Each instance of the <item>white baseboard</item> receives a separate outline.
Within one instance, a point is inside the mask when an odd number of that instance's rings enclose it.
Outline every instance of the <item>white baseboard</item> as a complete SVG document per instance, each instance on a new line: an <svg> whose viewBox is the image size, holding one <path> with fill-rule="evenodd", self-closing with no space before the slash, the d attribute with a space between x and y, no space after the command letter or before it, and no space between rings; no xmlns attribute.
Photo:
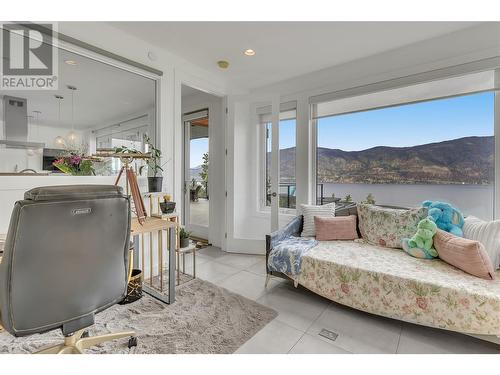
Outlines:
<svg viewBox="0 0 500 375"><path fill-rule="evenodd" d="M232 253L252 254L259 255L265 255L265 240L238 239L233 238L231 239L227 238L225 251Z"/></svg>

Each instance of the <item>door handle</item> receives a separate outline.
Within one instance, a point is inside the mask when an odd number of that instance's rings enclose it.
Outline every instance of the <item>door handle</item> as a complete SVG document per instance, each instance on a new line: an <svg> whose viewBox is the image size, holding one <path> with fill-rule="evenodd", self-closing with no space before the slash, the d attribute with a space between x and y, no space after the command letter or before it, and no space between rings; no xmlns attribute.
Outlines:
<svg viewBox="0 0 500 375"><path fill-rule="evenodd" d="M278 195L276 194L278 193L275 192L271 193L272 198L273 197L276 197Z"/></svg>

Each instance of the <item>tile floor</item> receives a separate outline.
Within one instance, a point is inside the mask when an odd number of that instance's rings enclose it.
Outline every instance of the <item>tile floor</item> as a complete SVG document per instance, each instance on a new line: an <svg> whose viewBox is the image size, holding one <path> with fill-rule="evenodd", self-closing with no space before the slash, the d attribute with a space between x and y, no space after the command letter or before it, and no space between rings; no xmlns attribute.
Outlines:
<svg viewBox="0 0 500 375"><path fill-rule="evenodd" d="M500 354L500 346L461 334L410 324L357 311L332 302L300 287L296 289L290 282L274 277L265 289L265 256L228 254L215 247L209 247L199 251L197 257L197 277L212 282L276 310L280 315L241 347L236 353L375 353L493 353ZM318 335L323 328L339 334L334 342ZM192 259L186 258L186 271L190 272L192 267Z"/></svg>

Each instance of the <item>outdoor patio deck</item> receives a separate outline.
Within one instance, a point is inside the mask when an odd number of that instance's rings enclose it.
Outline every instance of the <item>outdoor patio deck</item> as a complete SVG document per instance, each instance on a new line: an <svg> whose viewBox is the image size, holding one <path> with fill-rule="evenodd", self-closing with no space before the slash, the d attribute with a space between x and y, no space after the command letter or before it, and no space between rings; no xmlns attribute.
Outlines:
<svg viewBox="0 0 500 375"><path fill-rule="evenodd" d="M209 200L203 198L199 198L197 202L190 202L190 223L195 225L204 226L209 226Z"/></svg>

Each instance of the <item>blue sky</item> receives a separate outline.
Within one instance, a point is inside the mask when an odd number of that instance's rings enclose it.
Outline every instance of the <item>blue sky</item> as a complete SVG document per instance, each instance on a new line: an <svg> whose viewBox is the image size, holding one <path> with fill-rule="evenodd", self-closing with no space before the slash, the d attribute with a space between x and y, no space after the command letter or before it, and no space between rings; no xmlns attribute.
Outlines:
<svg viewBox="0 0 500 375"><path fill-rule="evenodd" d="M337 148L347 151L353 151L362 150L381 145L398 147L411 146L470 136L493 136L494 116L494 93L483 93L406 105L324 118L318 121L318 147Z"/></svg>
<svg viewBox="0 0 500 375"><path fill-rule="evenodd" d="M197 139L191 140L190 145L190 168L196 167L202 164L202 158L204 153L208 152L208 138L201 138Z"/></svg>

